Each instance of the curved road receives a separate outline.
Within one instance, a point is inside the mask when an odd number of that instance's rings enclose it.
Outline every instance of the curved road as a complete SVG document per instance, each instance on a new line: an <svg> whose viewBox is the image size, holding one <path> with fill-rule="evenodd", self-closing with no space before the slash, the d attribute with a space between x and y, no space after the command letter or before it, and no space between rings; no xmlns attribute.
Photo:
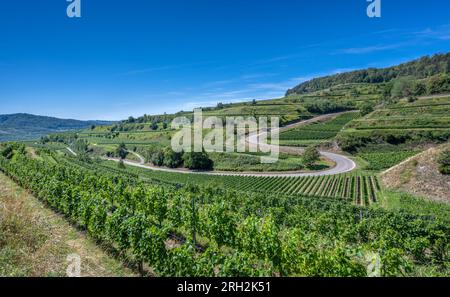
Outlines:
<svg viewBox="0 0 450 297"><path fill-rule="evenodd" d="M145 159L139 154L129 151L140 159L140 163L124 160L124 164L128 165L156 171L171 172L187 174L200 174L224 176L252 176L256 177L260 176L267 177L295 177L318 176L334 175L353 171L356 167L355 162L346 156L334 153L324 151L320 151L321 155L331 160L336 164L335 167L323 171L311 172L296 172L294 171L288 172L218 172L194 171L186 169L175 169L152 166L153 165L145 165ZM343 113L335 113L320 116L279 128L279 132L281 132L297 127L311 123L327 120L335 117ZM291 153L302 153L305 149L296 147L288 147L280 146L280 152ZM247 142L254 144L258 143L259 137L268 131L257 134L249 135ZM104 159L117 162L119 161L119 159L113 158L104 158ZM260 146L272 146L269 144L260 144Z"/></svg>

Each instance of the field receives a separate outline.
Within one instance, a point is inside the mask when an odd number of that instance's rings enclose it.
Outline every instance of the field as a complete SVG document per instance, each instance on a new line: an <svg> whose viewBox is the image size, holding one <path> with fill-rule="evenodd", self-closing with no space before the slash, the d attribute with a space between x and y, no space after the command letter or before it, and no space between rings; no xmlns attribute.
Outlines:
<svg viewBox="0 0 450 297"><path fill-rule="evenodd" d="M417 154L419 151L388 151L386 152L373 152L361 153L358 155L365 160L369 162L369 166L366 167L367 170L373 170L377 171L390 168L399 163Z"/></svg>
<svg viewBox="0 0 450 297"><path fill-rule="evenodd" d="M224 182L226 187L236 188L242 191L269 193L276 193L292 195L298 195L306 197L312 197L341 199L357 205L368 205L377 202L377 193L380 189L378 181L376 177L372 176L348 174L342 174L342 175L311 177L227 177Z"/></svg>
<svg viewBox="0 0 450 297"><path fill-rule="evenodd" d="M344 130L339 133L338 138L340 143L344 150L353 151L371 144L389 144L396 145L408 143L412 146L423 143L432 142L438 143L447 141L450 136L450 119L448 116L450 109L450 97L440 97L436 98L425 98L410 102L403 100L376 110L364 118L354 120L346 126Z"/></svg>
<svg viewBox="0 0 450 297"><path fill-rule="evenodd" d="M162 276L366 276L365 255L377 252L383 265L380 272L383 276L405 275L448 275L447 245L450 233L447 223L436 221L428 217L414 216L401 212L355 206L337 199L308 198L295 195L262 193L226 190L215 187L158 185L140 182L136 177L118 174L112 170L106 171L76 165L70 162L55 164L33 159L17 151L10 160L0 156L0 168L21 186L34 192L39 198L96 239L137 261L141 274L153 273ZM342 176L334 179L316 178L309 179L321 193L331 193L326 188L342 180L364 180L366 185L376 180L368 178ZM302 182L291 180L291 187Z"/></svg>
<svg viewBox="0 0 450 297"><path fill-rule="evenodd" d="M299 146L322 142L322 141L331 139L337 135L343 128L346 125L353 120L357 119L360 115L357 113L347 113L340 115L333 119L323 122L314 123L303 126L284 132L280 133L280 145Z"/></svg>

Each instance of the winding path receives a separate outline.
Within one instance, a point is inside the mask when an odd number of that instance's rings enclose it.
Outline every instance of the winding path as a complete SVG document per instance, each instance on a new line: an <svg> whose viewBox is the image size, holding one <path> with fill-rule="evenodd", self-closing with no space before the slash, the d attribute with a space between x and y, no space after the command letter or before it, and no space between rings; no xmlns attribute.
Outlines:
<svg viewBox="0 0 450 297"><path fill-rule="evenodd" d="M140 155L134 152L128 151L140 159L140 163L124 160L123 162L127 165L152 170L156 171L182 173L185 174L199 174L223 176L238 176L269 177L296 177L319 176L333 175L345 173L353 171L356 167L355 162L346 156L330 152L320 151L321 155L333 161L336 165L332 168L323 171L309 172L300 172L296 171L286 172L235 172L203 171L194 171L186 169L174 169L154 166L145 164L145 159ZM278 129L280 133L284 131L315 122L324 121L342 114L343 113L334 113L320 116L307 120L288 125ZM280 146L280 152L291 153L303 153L304 149L296 147L290 147ZM269 132L266 131L258 134L249 135L247 142L257 145L259 137ZM103 158L106 160L119 162L119 159L113 158ZM273 146L269 144L260 144L260 146L266 147Z"/></svg>

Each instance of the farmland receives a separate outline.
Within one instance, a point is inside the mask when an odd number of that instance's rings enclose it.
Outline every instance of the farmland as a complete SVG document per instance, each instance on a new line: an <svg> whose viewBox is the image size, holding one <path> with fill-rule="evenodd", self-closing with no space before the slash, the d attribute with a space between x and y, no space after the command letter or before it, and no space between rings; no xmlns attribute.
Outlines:
<svg viewBox="0 0 450 297"><path fill-rule="evenodd" d="M139 177L150 182L163 183L175 185L211 185L234 190L253 193L254 192L279 194L296 195L307 197L312 197L329 198L341 200L346 203L358 205L368 205L376 202L378 193L380 189L379 183L377 177L373 175L351 174L346 174L330 176L300 177L263 177L241 176L220 176L200 174L188 174L169 172L155 171L129 166L125 169L117 169L116 163L110 162L106 162L101 165L97 165L92 168L101 168L119 173L125 173L130 174L134 177ZM82 163L81 166L89 166Z"/></svg>
<svg viewBox="0 0 450 297"><path fill-rule="evenodd" d="M409 102L405 100L401 100L397 103L388 105L375 111L364 118L354 120L346 126L344 130L339 133L338 137L344 150L353 151L372 144L390 144L394 145L405 144L409 144L412 146L428 142L441 142L447 140L450 135L450 118L447 117L450 104L450 97L440 97L430 99L426 98L417 100L414 102Z"/></svg>
<svg viewBox="0 0 450 297"><path fill-rule="evenodd" d="M309 144L314 142L319 143L322 141L331 139L337 135L343 128L347 124L360 116L358 113L347 113L340 115L333 119L323 122L314 123L297 128L284 132L280 134L280 145L286 145L293 146L297 145L301 146L305 144Z"/></svg>
<svg viewBox="0 0 450 297"><path fill-rule="evenodd" d="M419 75L417 79L389 77L396 69L373 77L378 70L326 77L299 85L281 98L234 103L219 103L214 107L202 107L204 116L215 116L223 120L227 117L278 116L281 124L279 160L272 164L263 164L260 159L264 152L177 152L170 146L175 131L170 124L175 117L182 116L192 119L193 111L133 117L103 126L93 125L83 130L51 134L35 141L0 143L0 171L9 178L8 183L15 182L107 250L119 255L141 276L367 276L367 255L376 255L380 261L380 276L449 276L450 207L442 197L448 194L448 177L438 170L438 151L433 148L450 140L450 96L439 92L446 89L446 74ZM247 143L256 135L256 143L263 133L251 135L249 131ZM407 67L405 71L422 71Z"/></svg>
<svg viewBox="0 0 450 297"><path fill-rule="evenodd" d="M374 152L362 153L358 155L370 163L366 168L368 170L373 170L377 171L380 170L387 169L417 154L419 151L396 151L398 152L393 151L389 152Z"/></svg>
<svg viewBox="0 0 450 297"><path fill-rule="evenodd" d="M132 177L123 177L111 171L107 173L68 164L54 164L30 159L18 150L10 160L0 156L0 168L23 187L35 193L40 199L65 215L67 219L86 231L89 235L126 254L137 263L142 274L148 273L148 268L160 276L277 276L302 275L326 276L339 275L363 276L367 273L362 263L365 254L375 250L381 253L382 275L448 275L445 246L449 237L448 225L417 216L353 206L336 200L265 193L248 193L209 188L160 186L152 184L142 184ZM326 183L322 180L322 193L330 192L323 187Z"/></svg>

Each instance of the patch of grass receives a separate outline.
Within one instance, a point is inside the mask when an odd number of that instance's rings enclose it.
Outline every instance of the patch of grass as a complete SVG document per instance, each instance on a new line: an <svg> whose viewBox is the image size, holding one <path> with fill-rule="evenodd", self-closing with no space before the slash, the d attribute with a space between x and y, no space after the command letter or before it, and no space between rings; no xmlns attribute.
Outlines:
<svg viewBox="0 0 450 297"><path fill-rule="evenodd" d="M370 163L366 168L368 170L380 170L387 169L417 154L417 151L392 151L388 152L380 152L362 153L358 155Z"/></svg>
<svg viewBox="0 0 450 297"><path fill-rule="evenodd" d="M221 171L289 171L302 170L304 167L302 158L298 156L287 155L281 154L279 160L272 164L265 164L261 163L261 158L258 154L234 153L211 153L210 156L214 163L214 169Z"/></svg>
<svg viewBox="0 0 450 297"><path fill-rule="evenodd" d="M405 192L400 191L388 190L384 190L381 196L380 206L386 209L391 210L405 211L414 214L419 215L423 215L433 217L450 222L450 204L439 202L432 201L425 198L418 197Z"/></svg>
<svg viewBox="0 0 450 297"><path fill-rule="evenodd" d="M0 276L19 277L34 276L65 276L67 267L66 259L69 254L75 253L81 256L81 270L82 276L132 276L132 272L122 266L120 262L108 256L89 239L69 224L61 217L46 207L37 199L18 186L8 178L0 173Z"/></svg>

